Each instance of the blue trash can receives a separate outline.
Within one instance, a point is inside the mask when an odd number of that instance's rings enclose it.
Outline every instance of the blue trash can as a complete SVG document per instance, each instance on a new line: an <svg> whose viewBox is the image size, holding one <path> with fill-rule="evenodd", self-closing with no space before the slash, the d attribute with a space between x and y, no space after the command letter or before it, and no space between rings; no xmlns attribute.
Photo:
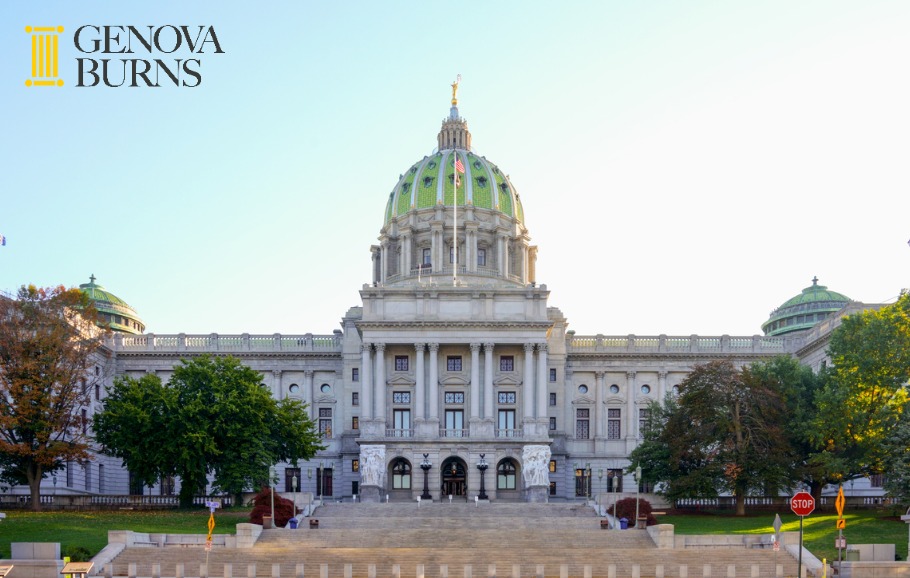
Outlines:
<svg viewBox="0 0 910 578"><path fill-rule="evenodd" d="M623 530L628 529L628 519L626 518L621 518L620 521L620 529Z"/></svg>
<svg viewBox="0 0 910 578"><path fill-rule="evenodd" d="M292 529L297 529L299 521L296 517L292 517L289 521L289 528Z"/></svg>

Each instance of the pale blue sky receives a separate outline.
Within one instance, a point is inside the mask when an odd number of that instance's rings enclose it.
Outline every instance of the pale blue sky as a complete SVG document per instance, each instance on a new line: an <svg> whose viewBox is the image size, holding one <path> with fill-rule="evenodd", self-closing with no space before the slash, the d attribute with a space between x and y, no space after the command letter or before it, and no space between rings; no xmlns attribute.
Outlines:
<svg viewBox="0 0 910 578"><path fill-rule="evenodd" d="M386 199L401 172L433 149L455 76L461 73L460 111L468 121L475 148L509 173L522 198L532 241L539 246L538 277L578 334L754 334L772 309L819 277L820 282L859 301L889 301L910 284L908 161L910 157L910 2L896 1L634 2L150 2L6 0L0 7L0 100L3 110L0 144L0 231L9 241L0 251L0 289L14 291L22 283L79 285L94 272L100 283L133 305L155 333L330 333L370 279L369 245L376 243ZM77 88L72 32L83 25L214 25L225 54L204 54L200 88ZM26 88L31 59L26 26L61 25L61 88Z"/></svg>

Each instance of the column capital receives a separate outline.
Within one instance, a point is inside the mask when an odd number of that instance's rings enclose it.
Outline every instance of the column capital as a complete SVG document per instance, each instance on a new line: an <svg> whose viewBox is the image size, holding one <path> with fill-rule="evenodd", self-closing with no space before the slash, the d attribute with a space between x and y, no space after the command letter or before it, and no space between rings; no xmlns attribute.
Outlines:
<svg viewBox="0 0 910 578"><path fill-rule="evenodd" d="M381 354L384 352L386 345L385 343L376 343L374 345L377 352L377 353Z"/></svg>
<svg viewBox="0 0 910 578"><path fill-rule="evenodd" d="M493 343L484 343L483 346L485 351L493 352L495 344Z"/></svg>
<svg viewBox="0 0 910 578"><path fill-rule="evenodd" d="M666 379L668 376L668 371L664 370L662 370L658 372L658 375L659 379Z"/></svg>
<svg viewBox="0 0 910 578"><path fill-rule="evenodd" d="M282 370L272 370L273 375L276 377L280 377L282 373Z"/></svg>
<svg viewBox="0 0 910 578"><path fill-rule="evenodd" d="M531 353L534 351L535 345L536 344L530 343L525 343L523 346L525 352L527 353Z"/></svg>
<svg viewBox="0 0 910 578"><path fill-rule="evenodd" d="M415 349L418 353L422 353L424 352L426 348L426 344L424 343L415 343L414 345Z"/></svg>
<svg viewBox="0 0 910 578"><path fill-rule="evenodd" d="M539 343L538 345L537 343L537 348L538 352L547 352L548 350L548 345L545 343Z"/></svg>
<svg viewBox="0 0 910 578"><path fill-rule="evenodd" d="M314 370L310 369L307 369L303 371L306 378L310 378L311 379L314 375Z"/></svg>
<svg viewBox="0 0 910 578"><path fill-rule="evenodd" d="M440 344L438 343L429 343L428 346L429 350L434 353L438 352Z"/></svg>
<svg viewBox="0 0 910 578"><path fill-rule="evenodd" d="M362 344L361 342L361 352L370 351L371 351L372 347L372 343L367 342L363 342Z"/></svg>
<svg viewBox="0 0 910 578"><path fill-rule="evenodd" d="M474 352L478 352L482 344L478 343L470 343L469 347L471 352L474 353Z"/></svg>
<svg viewBox="0 0 910 578"><path fill-rule="evenodd" d="M604 377L606 372L604 371L595 371L595 379L599 380L603 380Z"/></svg>
<svg viewBox="0 0 910 578"><path fill-rule="evenodd" d="M635 379L637 371L627 371L627 379L630 380L630 381Z"/></svg>

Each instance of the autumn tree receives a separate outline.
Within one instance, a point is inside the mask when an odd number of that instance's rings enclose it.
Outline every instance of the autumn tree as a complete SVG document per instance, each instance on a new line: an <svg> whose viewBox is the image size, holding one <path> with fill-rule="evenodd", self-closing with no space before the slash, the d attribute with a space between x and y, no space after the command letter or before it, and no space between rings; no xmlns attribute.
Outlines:
<svg viewBox="0 0 910 578"><path fill-rule="evenodd" d="M890 465L900 466L898 458L906 453L910 440L896 437L910 433L903 420L908 401L907 383L910 378L910 294L904 294L895 304L846 317L832 334L828 350L833 366L816 400L818 411L813 427L813 439L820 449L816 459L838 481L888 472ZM903 448L896 456L895 448Z"/></svg>
<svg viewBox="0 0 910 578"><path fill-rule="evenodd" d="M242 364L234 357L203 356L180 362L166 385L156 376L144 376L141 380L125 377L116 381L95 421L96 438L107 453L121 458L130 471L136 472L146 484L152 484L157 476L177 474L181 479L180 502L185 507L192 505L193 496L206 486L208 475L213 475L213 490L236 495L267 480L269 466L281 461L293 463L313 456L322 446L320 437L302 401L290 399L276 400L262 381L261 374Z"/></svg>
<svg viewBox="0 0 910 578"><path fill-rule="evenodd" d="M30 285L21 287L15 299L0 297L0 464L3 482L14 484L26 483L30 490L32 510L40 510L40 486L42 478L71 461L88 459L89 455L88 425L82 415L90 391L101 377L90 370L101 358L104 333L97 325L98 316L90 299L78 289L40 288Z"/></svg>
<svg viewBox="0 0 910 578"><path fill-rule="evenodd" d="M752 492L775 492L786 486L789 480L789 468L793 462L792 448L782 426L784 422L784 403L779 389L761 373L748 368L739 369L728 361L715 361L696 367L680 385L679 397L658 413L643 444L632 453L632 468L640 464L647 477L665 483L665 494L671 499L686 497L712 497L727 491L735 497L737 515L745 515L745 497Z"/></svg>

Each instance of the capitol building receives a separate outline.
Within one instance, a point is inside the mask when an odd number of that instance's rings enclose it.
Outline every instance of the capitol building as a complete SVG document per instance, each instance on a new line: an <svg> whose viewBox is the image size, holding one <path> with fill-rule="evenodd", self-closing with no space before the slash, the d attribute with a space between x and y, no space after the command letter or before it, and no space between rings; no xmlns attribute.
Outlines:
<svg viewBox="0 0 910 578"><path fill-rule="evenodd" d="M817 279L756 324L762 335L575 335L557 304L549 303L548 281L536 277L537 248L525 223L525 206L507 171L472 151L469 125L460 115L454 88L451 107L440 128L434 152L405 169L387 198L376 197L375 212L383 211L377 244L369 248L369 280L360 290L361 302L342 314L341 328L330 334L244 334L153 334L129 305L92 279L81 286L113 329L104 366L96 368L110 384L115 377L155 373L166 382L180 359L201 355L233 355L258 372L275 397L303 400L323 437L326 449L297 468L277 463L280 490L291 492L295 478L301 491L337 499L412 501L424 494L424 465L431 499L564 500L608 493L652 492L653 480L635 480L627 465L630 452L640 443L651 404L671 395L695 365L721 359L740 365L790 354L817 371L828 361L825 352L830 334L844 315L869 308L819 284ZM111 494L142 493L116 459L100 455L86 464L72 463L42 489L60 493ZM858 480L854 494L880 495L880 480ZM167 479L144 493L175 494L180 481ZM95 390L88 416L101 408L104 386Z"/></svg>

